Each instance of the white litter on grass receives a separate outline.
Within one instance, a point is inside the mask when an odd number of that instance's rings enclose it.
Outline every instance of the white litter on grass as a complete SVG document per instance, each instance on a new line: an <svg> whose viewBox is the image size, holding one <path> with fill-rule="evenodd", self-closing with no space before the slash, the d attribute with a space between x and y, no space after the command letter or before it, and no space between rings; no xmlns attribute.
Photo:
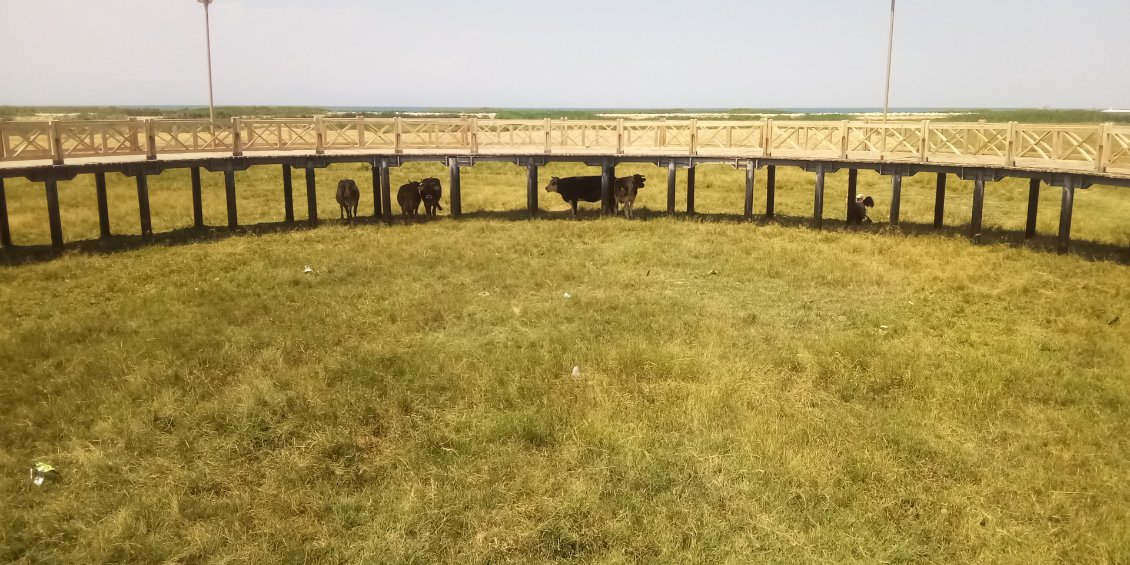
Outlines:
<svg viewBox="0 0 1130 565"><path fill-rule="evenodd" d="M482 291L477 294L482 297L486 297L490 296L490 292L488 291Z"/></svg>
<svg viewBox="0 0 1130 565"><path fill-rule="evenodd" d="M40 486L48 479L55 480L58 476L58 471L55 470L53 466L41 462L37 462L30 468L30 478L35 486Z"/></svg>
<svg viewBox="0 0 1130 565"><path fill-rule="evenodd" d="M572 377L575 378L579 378L581 377L581 373L580 368L579 366L574 366L572 370Z"/></svg>
<svg viewBox="0 0 1130 565"><path fill-rule="evenodd" d="M311 273L315 271L310 267L309 265L305 266L303 272L306 273Z"/></svg>
<svg viewBox="0 0 1130 565"><path fill-rule="evenodd" d="M878 327L882 330L887 330L888 328L888 326L886 325L881 325Z"/></svg>
<svg viewBox="0 0 1130 565"><path fill-rule="evenodd" d="M572 296L570 293L566 292L563 295L564 298L571 298Z"/></svg>

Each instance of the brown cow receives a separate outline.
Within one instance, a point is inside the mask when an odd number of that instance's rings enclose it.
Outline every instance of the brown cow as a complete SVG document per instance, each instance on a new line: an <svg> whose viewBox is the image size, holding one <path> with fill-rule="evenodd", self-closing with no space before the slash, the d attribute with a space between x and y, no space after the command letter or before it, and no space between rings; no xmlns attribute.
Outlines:
<svg viewBox="0 0 1130 565"><path fill-rule="evenodd" d="M349 223L352 223L353 218L356 216L360 193L358 186L352 179L342 179L337 186L336 199L340 207L341 218L344 222L347 218Z"/></svg>
<svg viewBox="0 0 1130 565"><path fill-rule="evenodd" d="M632 212L637 191L644 186L646 178L643 175L635 174L629 177L616 178L613 188L616 204L623 206L626 219L632 219Z"/></svg>

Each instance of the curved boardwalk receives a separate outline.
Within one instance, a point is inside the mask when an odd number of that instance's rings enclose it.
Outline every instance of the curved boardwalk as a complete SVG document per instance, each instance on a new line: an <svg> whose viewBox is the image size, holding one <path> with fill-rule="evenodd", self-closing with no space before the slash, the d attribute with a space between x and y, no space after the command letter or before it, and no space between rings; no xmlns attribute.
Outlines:
<svg viewBox="0 0 1130 565"><path fill-rule="evenodd" d="M1027 235L1033 235L1041 183L1062 188L1058 248L1068 249L1075 189L1100 184L1130 187L1130 126L964 123L899 122L699 121L404 119L257 119L235 118L228 122L200 120L163 120L0 122L0 245L11 246L3 178L22 177L44 184L53 247L63 248L57 183L80 174L95 174L100 218L106 216L105 173L118 172L136 178L142 235L152 235L147 177L173 168L191 168L195 225L203 225L200 203L200 168L225 174L228 226L239 226L234 172L261 165L282 165L286 221L293 221L292 169L304 171L310 222L317 222L315 171L334 163L368 163L372 167L375 215L392 216L388 169L412 161L441 161L450 168L450 210L453 217L461 214L460 169L480 161L510 162L527 167L527 204L531 213L538 211L538 167L552 161L574 161L603 167L605 203L610 202L609 185L618 162L651 162L668 170L667 210L674 213L676 168L687 168L687 212L694 212L694 171L697 164L722 163L746 169L745 215L752 218L756 171L765 168L766 215L772 216L776 166L796 166L815 174L813 218L818 227L823 217L825 174L849 168L848 201L856 196L856 170L869 169L891 177L891 223L898 224L902 178L921 173L937 174L935 227L941 227L947 174L974 181L971 237L980 234L985 184L1011 176L1030 179Z"/></svg>

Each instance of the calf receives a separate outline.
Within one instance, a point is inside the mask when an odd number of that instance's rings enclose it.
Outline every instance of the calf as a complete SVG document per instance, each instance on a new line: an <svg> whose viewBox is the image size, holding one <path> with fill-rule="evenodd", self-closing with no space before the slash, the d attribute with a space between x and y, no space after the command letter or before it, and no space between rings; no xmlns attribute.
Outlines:
<svg viewBox="0 0 1130 565"><path fill-rule="evenodd" d="M631 219L634 202L638 190L643 187L646 179L643 175L635 174L629 177L617 178L613 186L616 202L623 207L626 219Z"/></svg>
<svg viewBox="0 0 1130 565"><path fill-rule="evenodd" d="M416 217L421 200L420 188L421 182L413 181L399 187L397 194L397 200L402 210L403 215L407 217Z"/></svg>
<svg viewBox="0 0 1130 565"><path fill-rule="evenodd" d="M564 201L571 204L573 217L576 217L578 202L582 200L588 202L601 202L602 176L581 176L563 178L553 177L545 188L546 192L556 192L562 197Z"/></svg>
<svg viewBox="0 0 1130 565"><path fill-rule="evenodd" d="M872 197L862 194L857 196L849 211L847 224L864 223L871 223L871 219L868 217L867 208L874 208L874 201Z"/></svg>
<svg viewBox="0 0 1130 565"><path fill-rule="evenodd" d="M420 183L419 193L423 203L426 216L435 218L437 210L442 210L440 203L442 195L442 187L438 178L425 178Z"/></svg>
<svg viewBox="0 0 1130 565"><path fill-rule="evenodd" d="M352 223L353 218L356 216L360 193L358 186L352 179L342 179L337 186L336 199L340 206L341 220L347 220Z"/></svg>

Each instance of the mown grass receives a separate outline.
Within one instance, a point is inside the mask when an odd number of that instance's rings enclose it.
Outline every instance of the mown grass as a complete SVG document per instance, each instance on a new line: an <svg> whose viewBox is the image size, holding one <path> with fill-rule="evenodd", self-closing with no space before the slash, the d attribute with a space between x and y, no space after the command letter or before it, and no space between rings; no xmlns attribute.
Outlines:
<svg viewBox="0 0 1130 565"><path fill-rule="evenodd" d="M984 217L1003 243L975 246L956 233L919 234L912 224L932 219L932 176L914 176L904 184L903 229L815 230L800 226L811 211L811 175L779 169L778 222L740 222L743 170L700 167L695 217L663 217L664 177L651 165L620 166L619 174L648 174L640 222L611 218L568 221L559 197L542 193L543 219L522 220L524 180L517 166L480 164L464 171L464 220L265 230L228 237L226 229L143 247L124 235L96 253L71 250L58 259L0 267L0 562L239 562L272 563L325 562L1121 562L1130 559L1130 351L1130 277L1123 263L1130 199L1116 189L1096 187L1077 195L1075 233L1116 260L1092 260L1013 245L1022 229L1026 184L992 184ZM240 218L249 223L279 221L282 209L277 167L239 172ZM192 224L186 174L166 172L151 183L155 228L166 232ZM42 188L9 180L13 235L22 246L47 243ZM98 236L92 186L81 178L61 185L65 232L71 241ZM368 172L362 167L336 166L318 172L322 217L336 213L330 186L344 175L362 182L362 211L372 211ZM112 177L110 191L116 233L138 232L132 179ZM207 223L225 225L222 176L206 175ZM951 181L946 220L958 226L968 219L968 185ZM34 461L47 461L62 471L63 481L35 488L25 470ZM842 219L843 172L828 176L827 215ZM880 200L873 217L886 214L887 179L864 173L860 187ZM415 165L393 170L393 185L428 174L446 178L438 165ZM1039 228L1053 234L1058 198L1046 188ZM542 178L591 170L560 164L543 169ZM302 184L296 182L296 213L304 215ZM18 264L24 250L5 251Z"/></svg>

